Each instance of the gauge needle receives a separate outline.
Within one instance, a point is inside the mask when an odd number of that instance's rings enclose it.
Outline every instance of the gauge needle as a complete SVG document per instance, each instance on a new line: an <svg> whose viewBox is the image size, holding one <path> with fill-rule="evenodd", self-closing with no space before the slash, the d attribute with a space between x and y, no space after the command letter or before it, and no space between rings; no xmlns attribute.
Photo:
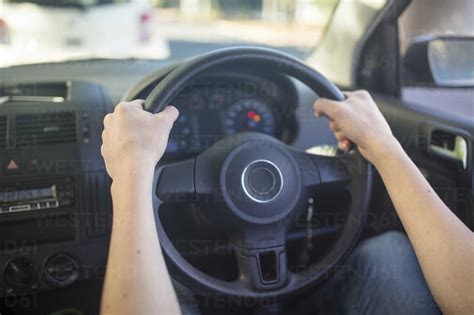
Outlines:
<svg viewBox="0 0 474 315"><path fill-rule="evenodd" d="M253 111L249 111L247 115L249 119L250 119L258 123L259 122L261 121L261 116L255 112Z"/></svg>

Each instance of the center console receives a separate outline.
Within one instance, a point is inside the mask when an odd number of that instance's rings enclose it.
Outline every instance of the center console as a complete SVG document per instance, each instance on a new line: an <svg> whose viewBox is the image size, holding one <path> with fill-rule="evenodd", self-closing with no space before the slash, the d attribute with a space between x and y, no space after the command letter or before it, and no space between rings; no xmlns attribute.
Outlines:
<svg viewBox="0 0 474 315"><path fill-rule="evenodd" d="M111 217L111 200L109 190L110 185L100 153L102 121L110 101L100 85L86 82L70 81L66 82L38 83L34 82L5 86L0 91L0 298L39 292L70 285L78 281L102 277L106 259Z"/></svg>

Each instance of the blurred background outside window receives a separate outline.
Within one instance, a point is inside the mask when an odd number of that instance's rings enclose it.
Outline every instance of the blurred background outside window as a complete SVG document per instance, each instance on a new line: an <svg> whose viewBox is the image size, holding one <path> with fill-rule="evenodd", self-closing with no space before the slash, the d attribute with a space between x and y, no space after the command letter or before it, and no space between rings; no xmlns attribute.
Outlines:
<svg viewBox="0 0 474 315"><path fill-rule="evenodd" d="M305 57L319 42L338 2L338 0L135 0L0 0L0 67L19 64L91 58L126 58L165 59L181 59L219 48L241 45L256 45L272 47L282 50L301 58Z"/></svg>

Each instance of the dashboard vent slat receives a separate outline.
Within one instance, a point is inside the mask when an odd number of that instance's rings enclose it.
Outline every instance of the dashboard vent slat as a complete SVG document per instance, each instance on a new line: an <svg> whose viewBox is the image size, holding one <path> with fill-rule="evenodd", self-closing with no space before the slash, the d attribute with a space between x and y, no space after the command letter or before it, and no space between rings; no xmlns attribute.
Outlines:
<svg viewBox="0 0 474 315"><path fill-rule="evenodd" d="M5 116L0 116L0 149L2 148L6 148L7 146L7 117Z"/></svg>
<svg viewBox="0 0 474 315"><path fill-rule="evenodd" d="M42 145L48 145L64 143L73 143L77 141L75 112L59 112L57 113L50 113L34 114L18 115L16 118L16 143L19 147Z"/></svg>

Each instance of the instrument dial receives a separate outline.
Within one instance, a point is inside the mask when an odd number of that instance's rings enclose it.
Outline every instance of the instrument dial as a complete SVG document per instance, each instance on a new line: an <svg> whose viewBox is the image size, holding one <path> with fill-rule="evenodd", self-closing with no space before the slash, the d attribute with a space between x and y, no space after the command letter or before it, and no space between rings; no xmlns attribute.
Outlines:
<svg viewBox="0 0 474 315"><path fill-rule="evenodd" d="M275 119L274 114L270 108L262 101L255 99L243 99L236 102L229 107L225 114L224 125L226 135L227 134L233 134L241 132L258 132L273 135L275 131Z"/></svg>

